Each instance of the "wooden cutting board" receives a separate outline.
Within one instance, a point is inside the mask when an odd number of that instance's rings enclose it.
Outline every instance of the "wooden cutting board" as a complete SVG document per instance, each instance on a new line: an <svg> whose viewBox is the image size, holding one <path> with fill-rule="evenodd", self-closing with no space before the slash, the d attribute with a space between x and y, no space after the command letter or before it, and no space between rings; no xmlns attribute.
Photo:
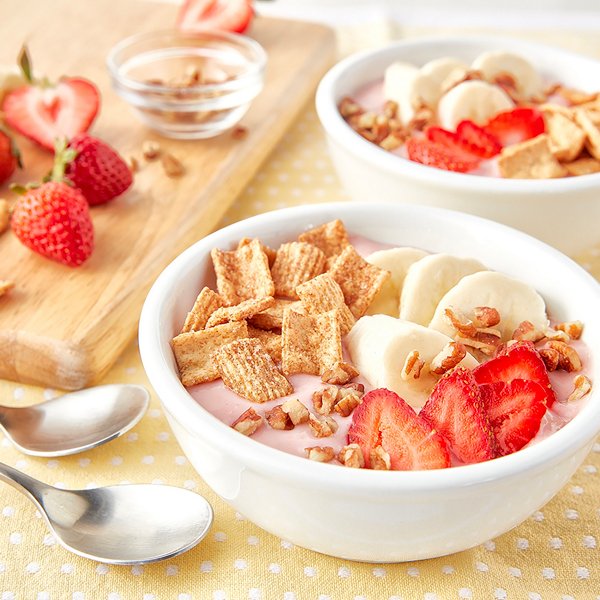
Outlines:
<svg viewBox="0 0 600 600"><path fill-rule="evenodd" d="M102 377L135 334L142 302L156 276L179 252L214 229L221 218L313 94L318 81L334 59L335 41L332 31L321 25L257 17L249 33L265 47L269 58L265 87L241 123L248 128L248 137L236 141L229 133L206 141L167 141L143 126L111 88L104 61L109 49L124 37L140 32L163 29L174 23L177 8L172 5L132 0L52 0L2 0L0 64L13 64L23 41L28 43L36 73L56 78L63 74L84 76L95 82L102 92L102 108L91 132L113 144L124 156L139 155L144 140L153 139L183 162L187 174L174 180L166 177L159 163L144 163L131 190L112 203L91 209L97 239L94 254L83 267L72 269L39 257L20 244L11 231L0 236L0 279L15 280L15 290L0 299L0 377L70 390L88 386ZM37 180L50 168L51 155L18 136L26 169L14 179L21 182ZM12 194L3 188L0 196L10 199Z"/></svg>

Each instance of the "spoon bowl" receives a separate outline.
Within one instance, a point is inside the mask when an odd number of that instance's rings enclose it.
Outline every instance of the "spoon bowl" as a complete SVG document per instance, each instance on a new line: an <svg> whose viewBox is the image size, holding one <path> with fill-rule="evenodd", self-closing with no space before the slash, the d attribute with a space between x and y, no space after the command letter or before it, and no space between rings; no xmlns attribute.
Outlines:
<svg viewBox="0 0 600 600"><path fill-rule="evenodd" d="M120 436L138 423L147 409L149 402L149 393L143 386L123 384L112 384L93 387L67 394L39 404L25 407L12 407L0 406L0 427L17 448L23 453L36 456L51 457L70 455L90 449Z"/></svg>
<svg viewBox="0 0 600 600"><path fill-rule="evenodd" d="M0 478L31 499L41 512L60 544L68 550L86 558L110 564L134 564L154 562L175 556L190 549L204 538L212 523L213 513L211 506L201 495L188 490L167 485L139 484L118 485L85 490L63 490L43 483L11 467L0 463Z"/></svg>

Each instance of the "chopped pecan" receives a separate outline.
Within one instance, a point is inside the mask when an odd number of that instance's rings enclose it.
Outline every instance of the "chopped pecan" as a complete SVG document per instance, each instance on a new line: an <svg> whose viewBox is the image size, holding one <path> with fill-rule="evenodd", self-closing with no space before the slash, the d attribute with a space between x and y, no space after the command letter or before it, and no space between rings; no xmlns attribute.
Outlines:
<svg viewBox="0 0 600 600"><path fill-rule="evenodd" d="M382 149L389 151L395 150L401 146L406 141L406 137L398 134L394 132L392 132L382 139L379 145Z"/></svg>
<svg viewBox="0 0 600 600"><path fill-rule="evenodd" d="M525 320L519 324L513 333L512 338L513 340L522 341L529 341L534 343L544 338L545 336L544 332L539 330L529 321Z"/></svg>
<svg viewBox="0 0 600 600"><path fill-rule="evenodd" d="M338 399L342 398L346 395L350 393L356 392L361 398L364 393L365 389L364 384L355 382L353 383L349 383L339 388L338 393Z"/></svg>
<svg viewBox="0 0 600 600"><path fill-rule="evenodd" d="M354 468L363 468L365 463L362 451L358 444L350 444L343 447L338 454L338 461L347 467Z"/></svg>
<svg viewBox="0 0 600 600"><path fill-rule="evenodd" d="M397 102L391 100L387 100L384 104L383 108L383 112L384 116L391 120L397 117L398 113L398 106Z"/></svg>
<svg viewBox="0 0 600 600"><path fill-rule="evenodd" d="M143 157L147 160L155 160L160 156L161 152L161 148L158 142L151 140L145 140L142 145L142 153Z"/></svg>
<svg viewBox="0 0 600 600"><path fill-rule="evenodd" d="M262 424L263 422L263 417L256 413L256 412L253 408L249 408L236 419L231 425L235 430L245 435L249 436L253 435Z"/></svg>
<svg viewBox="0 0 600 600"><path fill-rule="evenodd" d="M581 321L575 320L577 321L559 323L555 327L555 329L565 332L571 339L579 339L582 333L583 329L583 325Z"/></svg>
<svg viewBox="0 0 600 600"><path fill-rule="evenodd" d="M551 348L543 348L538 351L545 365L547 370L551 372L555 371L558 367L560 359L559 353L555 350Z"/></svg>
<svg viewBox="0 0 600 600"><path fill-rule="evenodd" d="M342 416L345 417L349 416L353 411L362 401L361 396L355 391L344 395L335 405L334 410Z"/></svg>
<svg viewBox="0 0 600 600"><path fill-rule="evenodd" d="M245 139L248 135L248 128L240 125L234 127L231 132L231 137L236 140L241 140Z"/></svg>
<svg viewBox="0 0 600 600"><path fill-rule="evenodd" d="M473 324L479 329L491 328L499 324L501 319L499 312L496 308L483 306L473 308L474 315Z"/></svg>
<svg viewBox="0 0 600 600"><path fill-rule="evenodd" d="M290 430L294 428L294 424L291 419L290 415L283 410L282 405L277 405L269 411L265 411L265 416L268 423L273 429L280 430Z"/></svg>
<svg viewBox="0 0 600 600"><path fill-rule="evenodd" d="M433 110L429 107L425 105L420 105L416 110L412 118L407 125L407 129L411 131L421 131L435 120L435 114Z"/></svg>
<svg viewBox="0 0 600 600"><path fill-rule="evenodd" d="M329 446L315 446L304 448L307 454L307 458L319 462L330 462L335 456L335 452L333 448Z"/></svg>
<svg viewBox="0 0 600 600"><path fill-rule="evenodd" d="M162 155L161 160L162 165L166 175L169 177L174 178L182 176L185 172L183 165L174 155L168 153Z"/></svg>
<svg viewBox="0 0 600 600"><path fill-rule="evenodd" d="M290 399L283 403L281 406L282 411L288 415L294 426L297 425L308 422L309 418L309 411L303 403L297 399Z"/></svg>
<svg viewBox="0 0 600 600"><path fill-rule="evenodd" d="M359 371L355 367L348 363L342 362L336 362L332 368L323 373L321 380L325 383L340 385L345 384L359 375Z"/></svg>
<svg viewBox="0 0 600 600"><path fill-rule="evenodd" d="M377 445L370 453L370 464L372 469L377 470L391 470L391 459L389 453L386 452L381 445Z"/></svg>
<svg viewBox="0 0 600 600"><path fill-rule="evenodd" d="M312 414L310 414L308 423L315 437L320 438L330 436L336 432L338 428L338 423L333 418L326 416L319 418Z"/></svg>
<svg viewBox="0 0 600 600"><path fill-rule="evenodd" d="M478 350L486 356L491 356L495 354L501 342L500 338L494 335L484 333L478 334L472 338L458 336L454 338L457 343L461 343L465 346Z"/></svg>
<svg viewBox="0 0 600 600"><path fill-rule="evenodd" d="M328 415L332 412L338 396L338 389L332 385L325 388L314 392L312 398L313 406L316 412L322 415Z"/></svg>
<svg viewBox="0 0 600 600"><path fill-rule="evenodd" d="M552 349L558 352L559 356L558 368L570 372L581 370L582 366L581 360L576 350L564 342L560 341L552 340L548 342L548 346Z"/></svg>
<svg viewBox="0 0 600 600"><path fill-rule="evenodd" d="M364 111L360 105L351 98L345 96L340 103L339 108L340 113L342 117L346 119L353 116L362 114Z"/></svg>
<svg viewBox="0 0 600 600"><path fill-rule="evenodd" d="M473 322L464 315L461 314L451 308L445 308L444 313L446 319L462 337L473 338L477 335L477 328Z"/></svg>
<svg viewBox="0 0 600 600"><path fill-rule="evenodd" d="M449 342L444 347L432 360L430 366L430 371L437 374L442 375L457 366L463 359L466 355L466 348L462 343L456 342Z"/></svg>
<svg viewBox="0 0 600 600"><path fill-rule="evenodd" d="M424 363L420 358L419 352L417 350L413 350L408 353L403 366L400 373L401 377L404 381L408 381L410 378L417 379L420 377L421 371L424 365Z"/></svg>
<svg viewBox="0 0 600 600"><path fill-rule="evenodd" d="M592 384L590 380L587 376L583 375L578 375L573 379L574 388L573 390L567 399L568 402L576 401L582 398L590 392L592 388Z"/></svg>
<svg viewBox="0 0 600 600"><path fill-rule="evenodd" d="M563 342L568 343L571 339L567 333L563 331L551 328L546 328L544 332L544 336L549 340L554 340Z"/></svg>

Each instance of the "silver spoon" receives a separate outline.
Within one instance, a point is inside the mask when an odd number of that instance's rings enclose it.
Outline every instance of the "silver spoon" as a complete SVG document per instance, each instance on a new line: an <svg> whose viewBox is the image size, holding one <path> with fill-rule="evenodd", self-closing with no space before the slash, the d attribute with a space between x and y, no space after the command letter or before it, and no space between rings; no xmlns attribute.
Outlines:
<svg viewBox="0 0 600 600"><path fill-rule="evenodd" d="M117 485L86 490L62 490L41 482L0 462L0 479L8 483L31 499L41 512L57 539L66 549L86 558L110 564L131 564L152 562L175 556L195 546L208 533L214 515L210 504L200 495L185 489L171 486L148 484Z"/></svg>
<svg viewBox="0 0 600 600"><path fill-rule="evenodd" d="M67 394L39 404L25 407L14 407L0 406L0 427L19 450L25 454L47 457L63 456L84 451L109 441L123 434L139 422L148 407L149 395L146 389L139 385L113 384L94 387Z"/></svg>

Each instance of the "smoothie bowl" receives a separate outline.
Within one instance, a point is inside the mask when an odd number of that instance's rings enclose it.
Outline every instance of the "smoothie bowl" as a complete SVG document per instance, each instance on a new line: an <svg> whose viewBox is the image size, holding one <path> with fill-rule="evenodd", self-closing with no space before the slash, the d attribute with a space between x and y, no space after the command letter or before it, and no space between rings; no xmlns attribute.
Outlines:
<svg viewBox="0 0 600 600"><path fill-rule="evenodd" d="M585 220L600 218L600 206L595 200L600 189L600 62L556 48L507 38L445 37L399 42L349 57L330 69L317 90L316 107L340 179L355 200L369 199L430 205L459 210L501 222L529 233L571 255L600 242L597 230ZM578 224L577 231L555 225L567 221Z"/></svg>
<svg viewBox="0 0 600 600"><path fill-rule="evenodd" d="M600 296L599 284L567 257L534 239L499 224L455 212L404 205L357 203L308 206L268 213L225 228L196 243L176 259L159 277L146 299L140 322L140 348L143 364L177 438L192 465L215 492L259 527L303 547L346 559L393 562L432 558L473 547L516 526L553 497L587 455L600 428L600 398L593 384L599 376L600 325L594 315ZM513 402L516 396L493 380L498 364L524 352L532 354L549 381L525 382L535 394L520 394L518 402L533 402L528 413L499 422L491 407ZM442 398L456 382L471 386L478 398L469 404L469 420L448 410ZM213 339L213 353L202 358L190 358L187 345L200 337ZM550 349L564 350L560 343L574 350L582 364L573 364L561 350L553 371ZM259 300L242 297L270 279L275 283ZM504 321L487 310L469 313L469 301L479 308L497 308ZM226 273L253 273L231 286ZM282 329L279 349L270 345L278 327ZM538 378L522 364L520 379ZM427 314L419 311L435 297L440 299ZM497 400L483 398L485 392L499 392ZM286 308L278 315L272 296ZM312 255L296 261L300 249ZM459 358L453 354L456 348L467 349ZM541 414L535 407L534 395L542 404ZM214 307L202 311L208 297ZM240 269L239 257L251 260ZM295 269L281 268L287 260Z"/></svg>

